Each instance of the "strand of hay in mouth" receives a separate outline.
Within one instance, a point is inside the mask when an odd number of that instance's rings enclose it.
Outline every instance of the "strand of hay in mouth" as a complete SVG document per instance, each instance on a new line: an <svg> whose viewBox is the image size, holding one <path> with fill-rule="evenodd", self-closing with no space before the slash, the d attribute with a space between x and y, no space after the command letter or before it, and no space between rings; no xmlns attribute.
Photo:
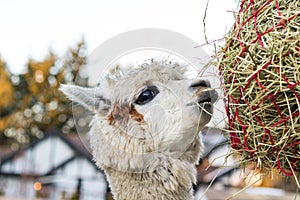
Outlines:
<svg viewBox="0 0 300 200"><path fill-rule="evenodd" d="M239 11L235 14L236 20L234 26L226 38L226 44L221 51L222 56L219 64L219 68L224 80L225 89L227 98L226 107L229 122L228 124L233 152L238 154L243 164L255 163L256 167L263 171L277 168L283 175L297 177L300 173L300 0L241 0Z"/></svg>

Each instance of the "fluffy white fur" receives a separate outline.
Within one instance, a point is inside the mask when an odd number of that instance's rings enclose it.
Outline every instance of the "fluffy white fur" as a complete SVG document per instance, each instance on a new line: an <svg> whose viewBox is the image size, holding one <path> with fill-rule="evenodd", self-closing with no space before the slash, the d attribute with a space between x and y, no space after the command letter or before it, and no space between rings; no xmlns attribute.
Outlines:
<svg viewBox="0 0 300 200"><path fill-rule="evenodd" d="M192 184L196 181L195 177L196 173L195 166L200 157L202 147L198 132L210 121L212 110L212 104L216 97L214 92L197 80L190 80L185 77L186 68L177 64L162 62L152 62L135 69L122 69L116 68L104 76L99 87L93 88L85 88L63 84L60 89L72 100L84 106L95 113L94 119L91 123L90 138L94 159L99 167L103 169L107 175L114 198L128 200L145 199L162 199L166 200L177 199L185 200L193 198ZM149 87L155 87L159 92L151 101L143 105L137 103L138 96Z"/></svg>

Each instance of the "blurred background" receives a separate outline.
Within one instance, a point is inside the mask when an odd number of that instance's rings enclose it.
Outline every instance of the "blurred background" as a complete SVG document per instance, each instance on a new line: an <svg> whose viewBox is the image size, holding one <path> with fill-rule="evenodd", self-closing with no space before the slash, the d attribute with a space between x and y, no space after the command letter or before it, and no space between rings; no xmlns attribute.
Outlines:
<svg viewBox="0 0 300 200"><path fill-rule="evenodd" d="M141 1L135 0L119 1L121 0L104 1L86 0L70 1L46 0L42 1L34 0L13 0L0 2L0 158L0 199L89 199L111 199L104 173L95 166L90 154L86 136L81 136L77 134L72 112L72 105L58 90L60 83L88 86L88 77L84 71L88 55L100 44L113 36L126 31L141 28L161 28L176 31L189 37L201 45L209 55L214 55L215 48L222 44L224 35L230 28L234 21L232 12L237 8L237 0L214 0L204 1L189 0L185 1L163 0ZM202 159L198 168L198 176L199 184L194 186L200 198L204 191L207 199L222 199L235 193L246 186L255 183L253 187L243 191L236 199L297 199L295 193L297 188L294 182L282 177L267 177L262 180L256 172L243 172L238 169L236 161L229 159L225 162L225 156L229 150L227 143L228 139L221 129L215 128L210 128L202 132L206 146L206 156ZM82 131L87 129L90 118L86 116L76 120ZM79 106L73 112L84 112Z"/></svg>

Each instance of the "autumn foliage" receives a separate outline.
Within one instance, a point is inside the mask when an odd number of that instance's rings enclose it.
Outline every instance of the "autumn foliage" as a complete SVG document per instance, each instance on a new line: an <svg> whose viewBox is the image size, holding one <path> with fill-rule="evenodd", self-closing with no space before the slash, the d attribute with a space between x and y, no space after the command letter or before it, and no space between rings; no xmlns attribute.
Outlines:
<svg viewBox="0 0 300 200"><path fill-rule="evenodd" d="M29 60L26 66L26 73L17 75L10 73L6 64L3 60L0 60L0 144L10 145L15 148L21 145L29 143L33 139L43 137L46 131L50 129L57 128L61 129L63 133L67 134L75 130L74 122L70 102L58 90L59 84L62 83L85 85L87 84L87 79L82 72L82 68L86 62L86 46L84 42L80 42L76 47L68 50L63 58L59 58L52 52L42 61Z"/></svg>

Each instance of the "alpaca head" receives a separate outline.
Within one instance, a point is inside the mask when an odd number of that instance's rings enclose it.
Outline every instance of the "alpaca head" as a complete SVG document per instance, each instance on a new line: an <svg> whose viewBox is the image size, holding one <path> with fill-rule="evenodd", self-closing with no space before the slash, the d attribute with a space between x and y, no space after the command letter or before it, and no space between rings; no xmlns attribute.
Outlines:
<svg viewBox="0 0 300 200"><path fill-rule="evenodd" d="M162 62L153 62L144 65L139 68L123 70L116 68L103 77L99 87L91 88L84 88L76 86L62 85L61 90L72 100L82 105L95 113L93 122L91 123L90 140L92 147L94 157L100 167L104 165L122 170L135 170L151 168L151 165L166 156L174 158L182 155L198 137L198 133L210 120L212 112L212 105L216 100L217 96L215 91L209 88L210 86L208 82L204 80L193 80L185 78L186 68L177 64Z"/></svg>

